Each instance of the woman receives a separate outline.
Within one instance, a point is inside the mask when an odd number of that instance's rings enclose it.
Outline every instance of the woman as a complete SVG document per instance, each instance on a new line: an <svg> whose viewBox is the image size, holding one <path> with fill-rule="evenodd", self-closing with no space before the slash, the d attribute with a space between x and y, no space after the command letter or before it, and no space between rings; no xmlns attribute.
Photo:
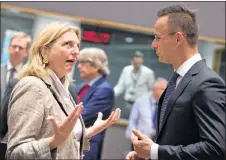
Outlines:
<svg viewBox="0 0 226 160"><path fill-rule="evenodd" d="M104 121L102 119L102 114L100 113L95 123L92 127L85 129L83 120L80 114L83 107L82 103L76 105L68 90L69 80L66 75L72 71L72 69L76 62L79 54L80 40L80 29L65 23L55 22L48 25L38 34L31 47L31 53L28 62L18 76L20 80L12 92L9 106L8 119L9 130L8 145L6 155L7 159L82 159L83 151L88 149L88 142L89 138L104 130L118 120L120 116L120 110L118 109L110 115L108 119Z"/></svg>

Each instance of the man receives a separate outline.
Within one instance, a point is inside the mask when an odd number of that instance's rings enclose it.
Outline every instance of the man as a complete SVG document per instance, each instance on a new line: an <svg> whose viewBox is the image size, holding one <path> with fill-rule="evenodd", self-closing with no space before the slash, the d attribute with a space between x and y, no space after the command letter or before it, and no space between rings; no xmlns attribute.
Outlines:
<svg viewBox="0 0 226 160"><path fill-rule="evenodd" d="M10 95L11 92L18 80L13 78L15 78L17 73L21 70L23 64L26 63L27 58L29 54L29 50L31 45L32 40L30 36L27 34L23 32L17 32L11 37L10 42L10 44L8 48L9 57L9 62L6 64L1 65L1 105L0 134L0 140L4 137L8 129L7 124L7 118L8 102Z"/></svg>
<svg viewBox="0 0 226 160"><path fill-rule="evenodd" d="M163 78L158 78L154 83L152 87L152 93L141 97L136 100L130 114L128 127L127 128L126 133L126 137L129 138L131 137L132 132L132 128L134 128L138 130L144 134L145 135L151 138L154 138L155 136L156 131L155 124L157 114L157 104L161 95L166 88L167 86L167 81Z"/></svg>
<svg viewBox="0 0 226 160"><path fill-rule="evenodd" d="M117 97L123 93L124 93L125 107L124 105L123 111L121 117L127 119L129 118L129 114L132 107L136 99L151 92L152 85L154 81L155 77L153 71L147 67L143 65L143 55L141 52L137 51L133 56L131 61L131 65L124 67L121 74L119 79L118 82L114 88L115 96Z"/></svg>
<svg viewBox="0 0 226 160"><path fill-rule="evenodd" d="M197 48L198 38L198 28L196 21L195 13L183 6L179 5L175 5L164 8L158 12L158 17L154 29L155 39L152 43L152 47L156 50L160 62L172 64L175 71L169 83L167 88L164 92L159 101L159 105L157 123L157 139L155 143L148 137L133 129L134 136L131 137L135 151L129 153L126 158L129 159L137 157L165 160L195 160L199 159L206 160L225 160L225 154L225 83L220 77L206 65L204 60L202 60Z"/></svg>
<svg viewBox="0 0 226 160"><path fill-rule="evenodd" d="M103 116L103 119L106 119L111 113L114 103L114 93L113 88L106 78L110 72L108 66L108 61L107 57L105 53L102 49L96 48L86 48L80 51L78 68L80 73L80 77L84 80L84 83L80 84L77 89L78 95L78 102L83 102L84 107L82 113L83 119L86 127L92 126L94 123L98 115L98 112L102 112ZM90 143L90 151L85 153L84 159L86 160L90 159L95 160L99 160L101 157L102 146L105 133L105 130L97 135L91 138Z"/></svg>
<svg viewBox="0 0 226 160"><path fill-rule="evenodd" d="M10 45L8 47L9 58L9 62L7 64L1 65L1 101L3 97L5 92L6 86L10 79L13 79L20 70L22 67L22 63L25 57L28 56L31 42L31 37L27 34L23 32L16 32L15 35L13 35L10 41Z"/></svg>

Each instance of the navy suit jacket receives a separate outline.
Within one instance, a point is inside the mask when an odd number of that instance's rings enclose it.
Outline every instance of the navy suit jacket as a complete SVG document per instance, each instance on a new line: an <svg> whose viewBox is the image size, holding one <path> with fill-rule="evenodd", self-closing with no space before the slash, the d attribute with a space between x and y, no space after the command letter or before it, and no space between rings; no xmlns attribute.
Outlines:
<svg viewBox="0 0 226 160"><path fill-rule="evenodd" d="M187 72L178 85L168 102L161 127L159 127L160 120L159 120L161 108L165 92L162 95L159 101L157 124L157 143L159 144L158 153L158 158L161 160L221 160L225 159L225 115L226 111L225 100L225 82L205 64L204 59L194 64L191 69Z"/></svg>
<svg viewBox="0 0 226 160"><path fill-rule="evenodd" d="M103 77L98 80L90 87L89 88L83 97L82 96L81 102L83 102L84 107L82 112L82 116L85 123L86 127L92 126L97 118L98 112L102 112L103 114L103 119L107 119L109 116L113 108L114 104L114 94L113 87L108 81L106 78L107 77ZM91 142L93 141L97 142L101 142L104 137L104 131L91 138ZM82 83L76 87L77 91L78 95L79 94L85 85L85 83Z"/></svg>

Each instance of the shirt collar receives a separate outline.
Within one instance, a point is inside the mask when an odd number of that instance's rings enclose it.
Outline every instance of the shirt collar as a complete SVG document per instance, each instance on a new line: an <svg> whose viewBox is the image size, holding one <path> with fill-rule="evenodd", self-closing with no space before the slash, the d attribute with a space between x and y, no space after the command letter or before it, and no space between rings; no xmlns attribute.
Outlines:
<svg viewBox="0 0 226 160"><path fill-rule="evenodd" d="M101 75L99 76L98 76L92 80L88 83L89 85L90 86L91 86L97 81L104 76Z"/></svg>
<svg viewBox="0 0 226 160"><path fill-rule="evenodd" d="M10 71L13 67L11 63L10 64L10 60L7 64L7 71ZM22 67L22 63L21 63L15 67L17 73L18 72L19 72Z"/></svg>
<svg viewBox="0 0 226 160"><path fill-rule="evenodd" d="M198 53L196 54L183 63L177 70L176 72L181 76L184 77L184 76L193 65L197 62L201 60L202 60L201 55Z"/></svg>

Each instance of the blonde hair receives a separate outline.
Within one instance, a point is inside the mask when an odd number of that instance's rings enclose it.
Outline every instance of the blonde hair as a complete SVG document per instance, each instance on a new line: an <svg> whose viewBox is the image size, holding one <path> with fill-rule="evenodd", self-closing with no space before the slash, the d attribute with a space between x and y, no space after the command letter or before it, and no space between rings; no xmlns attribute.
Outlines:
<svg viewBox="0 0 226 160"><path fill-rule="evenodd" d="M104 50L103 50L99 48L85 48L80 51L79 60L87 60L91 62L92 64L98 68L99 68L99 73L105 76L109 75L110 73L110 72L108 64L108 58L105 53Z"/></svg>
<svg viewBox="0 0 226 160"><path fill-rule="evenodd" d="M65 33L69 31L74 31L76 34L79 40L81 39L80 30L79 28L66 23L60 22L52 22L43 28L37 35L31 47L30 52L29 58L27 63L19 73L18 76L19 80L20 79L26 76L35 76L39 78L40 78L49 74L48 73L46 69L46 67L43 62L42 52L44 48L48 48L58 39Z"/></svg>
<svg viewBox="0 0 226 160"><path fill-rule="evenodd" d="M11 37L10 41L10 45L11 44L14 38L22 38L26 39L27 42L26 49L29 49L31 44L32 40L31 36L24 32L19 31L21 32L17 32Z"/></svg>

